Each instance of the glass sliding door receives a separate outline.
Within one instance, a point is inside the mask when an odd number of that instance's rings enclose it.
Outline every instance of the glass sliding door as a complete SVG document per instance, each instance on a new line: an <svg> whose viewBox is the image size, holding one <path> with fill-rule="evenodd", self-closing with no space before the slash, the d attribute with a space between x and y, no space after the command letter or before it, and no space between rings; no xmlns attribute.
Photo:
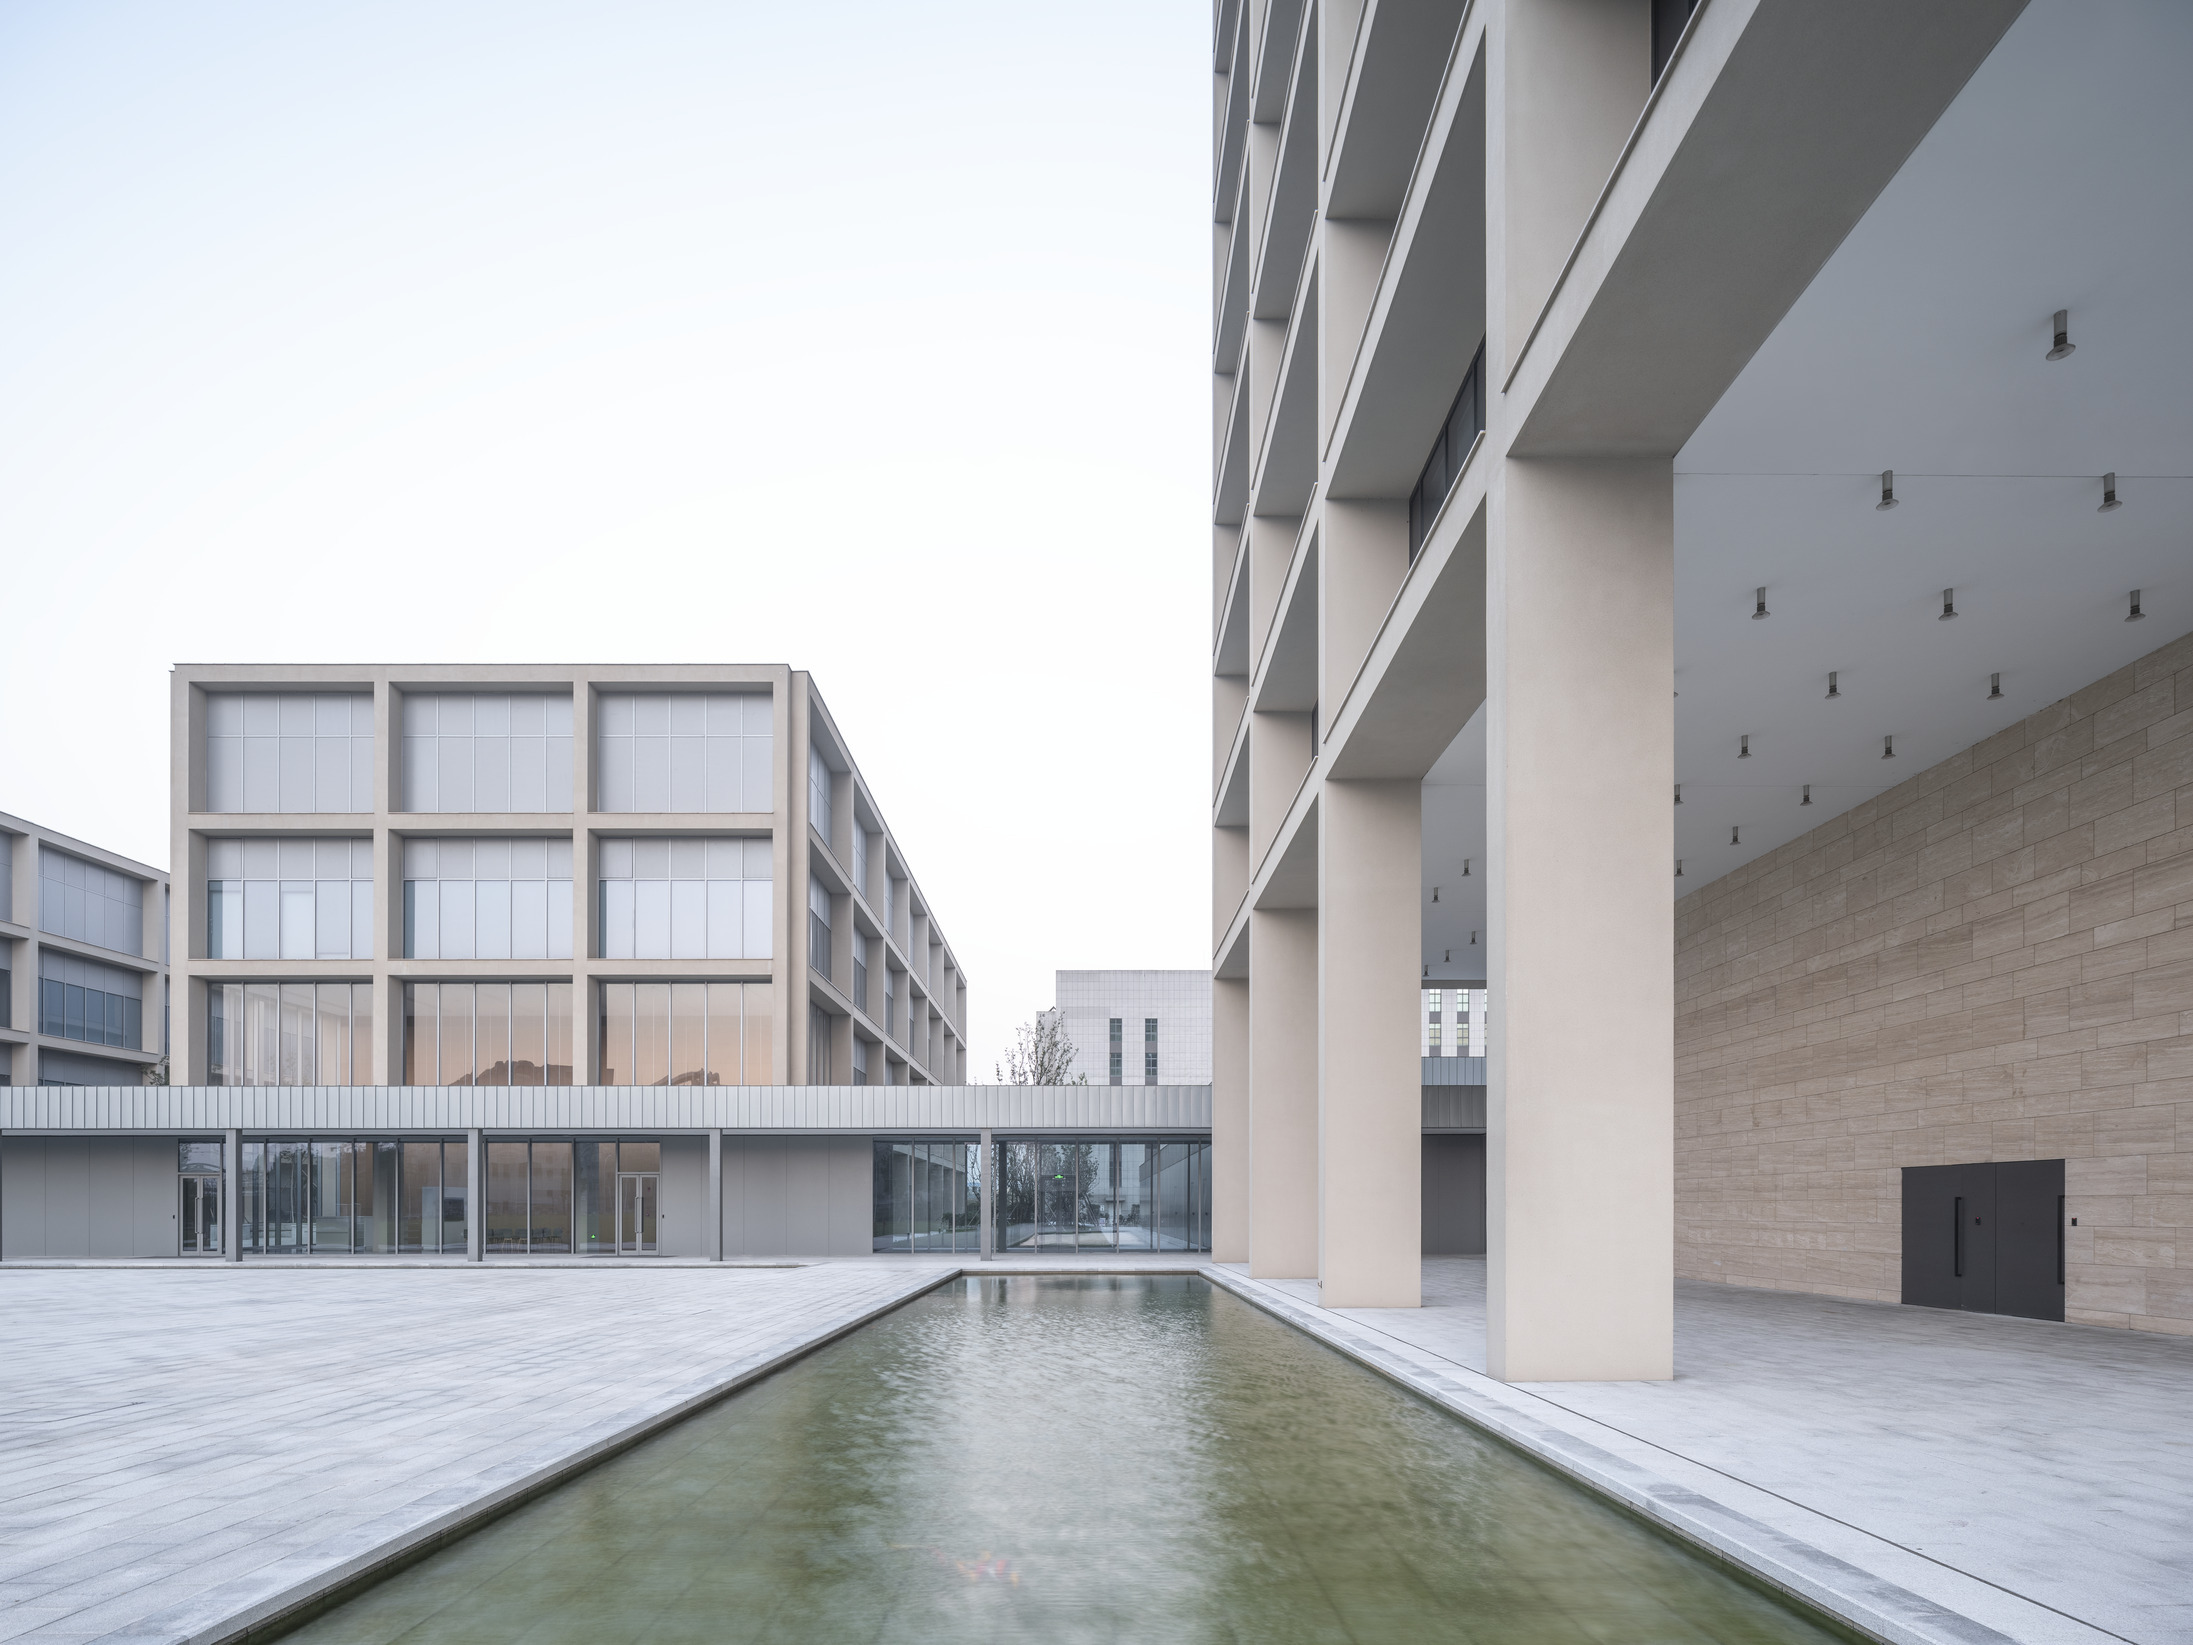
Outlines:
<svg viewBox="0 0 2193 1645"><path fill-rule="evenodd" d="M468 1142L450 1141L441 1145L442 1174L440 1207L442 1220L440 1249L446 1254L464 1254L468 1248L469 1184Z"/></svg>
<svg viewBox="0 0 2193 1645"><path fill-rule="evenodd" d="M572 1251L572 1185L574 1162L572 1142L535 1142L531 1146L530 1216L528 1249L535 1254L560 1254Z"/></svg>
<svg viewBox="0 0 2193 1645"><path fill-rule="evenodd" d="M1114 1221L1117 1249L1144 1251L1155 1249L1153 1220L1151 1156L1156 1152L1155 1145L1135 1142L1117 1144L1117 1207Z"/></svg>

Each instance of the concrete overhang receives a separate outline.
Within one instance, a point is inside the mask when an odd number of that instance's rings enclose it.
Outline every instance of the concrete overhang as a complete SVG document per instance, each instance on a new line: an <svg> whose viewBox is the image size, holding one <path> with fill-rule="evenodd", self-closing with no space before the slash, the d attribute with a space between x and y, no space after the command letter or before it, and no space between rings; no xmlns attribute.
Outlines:
<svg viewBox="0 0 2193 1645"><path fill-rule="evenodd" d="M1485 698L1486 619L1483 442L1479 442L1435 533L1417 558L1326 736L1324 755L1329 775L1344 779L1421 778L1435 765Z"/></svg>
<svg viewBox="0 0 2193 1645"><path fill-rule="evenodd" d="M1841 0L1707 0L1658 86L1503 387L1524 413L1510 450L1516 456L1673 454L1684 444L2016 20L2027 0Z"/></svg>

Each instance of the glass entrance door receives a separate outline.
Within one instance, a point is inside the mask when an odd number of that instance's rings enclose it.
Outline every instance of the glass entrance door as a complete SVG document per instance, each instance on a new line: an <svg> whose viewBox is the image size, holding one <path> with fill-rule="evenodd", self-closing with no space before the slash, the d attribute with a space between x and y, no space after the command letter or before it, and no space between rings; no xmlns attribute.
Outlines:
<svg viewBox="0 0 2193 1645"><path fill-rule="evenodd" d="M186 1255L219 1257L222 1249L220 1222L221 1178L209 1176L186 1176L181 1179L181 1253Z"/></svg>
<svg viewBox="0 0 2193 1645"><path fill-rule="evenodd" d="M621 1254L654 1254L658 1252L657 1217L658 1173L620 1173L618 1177L618 1214L617 1251Z"/></svg>

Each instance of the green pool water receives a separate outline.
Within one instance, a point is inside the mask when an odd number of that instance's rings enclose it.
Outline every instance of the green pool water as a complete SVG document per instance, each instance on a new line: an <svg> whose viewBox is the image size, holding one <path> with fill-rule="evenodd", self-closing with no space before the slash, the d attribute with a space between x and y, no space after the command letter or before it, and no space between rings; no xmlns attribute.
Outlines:
<svg viewBox="0 0 2193 1645"><path fill-rule="evenodd" d="M1053 1276L956 1280L310 1621L290 1639L319 1642L774 1642L1389 1641L1556 1642L1827 1641L1835 1636L1282 1323L1192 1276Z"/></svg>

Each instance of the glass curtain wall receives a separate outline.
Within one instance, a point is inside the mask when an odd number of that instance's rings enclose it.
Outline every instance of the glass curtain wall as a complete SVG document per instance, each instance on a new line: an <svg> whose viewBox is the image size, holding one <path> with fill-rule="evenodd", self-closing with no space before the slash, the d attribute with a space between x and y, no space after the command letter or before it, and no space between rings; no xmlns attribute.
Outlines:
<svg viewBox="0 0 2193 1645"><path fill-rule="evenodd" d="M259 982L208 985L208 1084L232 1086L336 1086L373 1084L373 990L369 983L287 983Z"/></svg>
<svg viewBox="0 0 2193 1645"><path fill-rule="evenodd" d="M45 845L40 848L39 930L134 956L143 953L143 881Z"/></svg>
<svg viewBox="0 0 2193 1645"><path fill-rule="evenodd" d="M372 958L373 869L371 841L347 838L289 839L218 839L207 842L207 956L212 958L285 959Z"/></svg>
<svg viewBox="0 0 2193 1645"><path fill-rule="evenodd" d="M39 1031L44 1034L97 1044L137 1049L142 1045L142 975L49 948L40 951Z"/></svg>
<svg viewBox="0 0 2193 1645"><path fill-rule="evenodd" d="M771 1084L773 1047L770 985L733 983L607 982L599 985L600 1084L626 1086Z"/></svg>
<svg viewBox="0 0 2193 1645"><path fill-rule="evenodd" d="M773 905L772 850L770 838L721 837L694 839L604 838L599 844L597 894L600 957L610 958L770 958Z"/></svg>
<svg viewBox="0 0 2193 1645"><path fill-rule="evenodd" d="M572 1081L572 984L568 982L522 982L514 983L407 983L403 987L405 1083L423 1086L570 1085Z"/></svg>
<svg viewBox="0 0 2193 1645"><path fill-rule="evenodd" d="M980 1246L981 1192L981 1151L979 1142L878 1141L874 1148L874 1250L880 1252L979 1252Z"/></svg>
<svg viewBox="0 0 2193 1645"><path fill-rule="evenodd" d="M606 812L770 812L774 806L772 702L764 691L739 693L604 693L595 701L596 761L594 768L599 808Z"/></svg>
<svg viewBox="0 0 2193 1645"><path fill-rule="evenodd" d="M1076 1140L1005 1140L997 1143L996 1250L1194 1251L1210 1249L1210 1162L1207 1142Z"/></svg>
<svg viewBox="0 0 2193 1645"><path fill-rule="evenodd" d="M660 1141L491 1140L487 1143L485 1251L498 1254L614 1254L618 1248L618 1210L620 1179L636 1176L660 1177ZM632 1197L635 1210L644 1208L648 1223L630 1243L641 1249L655 1248L655 1191L651 1183L647 1194Z"/></svg>
<svg viewBox="0 0 2193 1645"><path fill-rule="evenodd" d="M403 848L403 954L410 959L570 959L573 955L572 840L566 838L407 839Z"/></svg>
<svg viewBox="0 0 2193 1645"><path fill-rule="evenodd" d="M206 693L207 810L218 813L356 813L373 811L373 699L371 693Z"/></svg>
<svg viewBox="0 0 2193 1645"><path fill-rule="evenodd" d="M573 802L573 704L568 694L403 693L401 767L404 811L427 813L533 813L569 811Z"/></svg>
<svg viewBox="0 0 2193 1645"><path fill-rule="evenodd" d="M240 1180L241 1247L247 1254L464 1253L467 1239L467 1143L432 1139L277 1139L243 1142Z"/></svg>

